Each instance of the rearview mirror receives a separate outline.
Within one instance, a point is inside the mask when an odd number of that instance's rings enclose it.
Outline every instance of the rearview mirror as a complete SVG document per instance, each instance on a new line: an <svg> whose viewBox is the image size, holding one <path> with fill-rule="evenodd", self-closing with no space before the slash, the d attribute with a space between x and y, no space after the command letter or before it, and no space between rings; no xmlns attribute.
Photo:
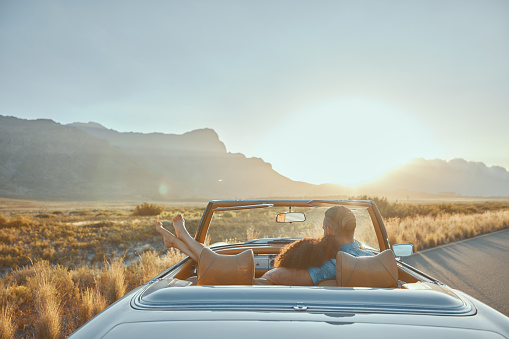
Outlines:
<svg viewBox="0 0 509 339"><path fill-rule="evenodd" d="M300 212L289 212L285 213L281 213L277 214L276 221L276 222L281 223L302 222L306 220L305 214Z"/></svg>
<svg viewBox="0 0 509 339"><path fill-rule="evenodd" d="M394 244L396 245L392 245L392 249L396 257L404 257L409 256L413 254L413 244Z"/></svg>

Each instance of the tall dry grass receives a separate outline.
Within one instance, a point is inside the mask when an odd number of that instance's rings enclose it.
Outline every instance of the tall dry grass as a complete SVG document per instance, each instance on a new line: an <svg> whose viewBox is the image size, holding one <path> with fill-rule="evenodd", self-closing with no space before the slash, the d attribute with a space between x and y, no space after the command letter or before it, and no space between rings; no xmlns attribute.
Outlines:
<svg viewBox="0 0 509 339"><path fill-rule="evenodd" d="M134 217L130 211L100 210L75 210L71 211L35 211L30 215L0 214L0 266L13 269L0 280L0 338L64 338L128 291L147 282L184 257L179 251L168 251L161 255L162 248L162 242L153 227L153 217ZM387 217L383 211L394 216L385 220L391 243L413 243L418 250L509 227L509 208L500 204L478 205L418 205L396 204L382 201L382 215ZM186 214L186 224L192 233L196 230L203 210L199 208L176 208L160 213L158 219L168 219L179 211ZM239 228L240 237L255 238L266 235L262 225L258 228ZM217 238L223 239L225 234L236 238L235 227L227 225L219 231ZM214 235L207 234L206 244L215 241ZM225 214L225 220L235 219ZM114 258L106 261L102 257Z"/></svg>
<svg viewBox="0 0 509 339"><path fill-rule="evenodd" d="M15 332L16 330L13 318L13 307L10 305L3 305L0 310L0 339L10 339L14 338Z"/></svg>
<svg viewBox="0 0 509 339"><path fill-rule="evenodd" d="M412 243L416 251L452 242L503 229L509 228L509 209L493 211L475 214L442 214L435 216L421 216L400 218L396 217L385 220L389 240L391 244L404 243Z"/></svg>
<svg viewBox="0 0 509 339"><path fill-rule="evenodd" d="M135 261L140 253L150 249L162 253L166 250L163 244L154 228L154 219L171 219L177 212L186 213L186 225L192 235L196 231L204 208L172 207L162 212L157 216L138 216L135 210L71 210L63 211L31 210L13 211L9 214L0 214L0 275L12 269L31 265L31 261L43 259L53 264L58 264L75 269L82 266L101 266L104 260L119 256L124 256L126 261Z"/></svg>
<svg viewBox="0 0 509 339"><path fill-rule="evenodd" d="M104 291L105 297L108 303L112 303L121 297L125 294L126 290L125 268L120 260L114 260L106 264L106 268L101 272L100 277L101 286L104 286Z"/></svg>
<svg viewBox="0 0 509 339"><path fill-rule="evenodd" d="M45 277L42 281L40 281L37 289L35 306L38 317L35 323L35 333L38 338L47 338L56 339L61 332L62 322L61 315L62 317L62 309L55 285Z"/></svg>
<svg viewBox="0 0 509 339"><path fill-rule="evenodd" d="M107 307L107 302L104 296L100 292L99 288L91 288L87 287L84 292L81 293L80 298L80 303L79 307L76 311L77 315L77 327L78 327L84 324L93 317Z"/></svg>
<svg viewBox="0 0 509 339"><path fill-rule="evenodd" d="M185 257L179 252L171 250L162 256L151 250L139 255L139 259L128 266L124 265L121 257L106 261L101 268L82 267L75 269L69 269L59 265L50 265L48 261L43 260L36 262L32 265L16 269L0 280L0 338L66 338L80 326L121 297L128 291L149 281L165 269L181 260Z"/></svg>
<svg viewBox="0 0 509 339"><path fill-rule="evenodd" d="M156 252L152 251L145 252L139 256L139 260L130 265L126 273L128 281L131 286L138 286L147 282L167 268L173 265L186 257L186 256L177 250L171 249L164 255L158 255Z"/></svg>

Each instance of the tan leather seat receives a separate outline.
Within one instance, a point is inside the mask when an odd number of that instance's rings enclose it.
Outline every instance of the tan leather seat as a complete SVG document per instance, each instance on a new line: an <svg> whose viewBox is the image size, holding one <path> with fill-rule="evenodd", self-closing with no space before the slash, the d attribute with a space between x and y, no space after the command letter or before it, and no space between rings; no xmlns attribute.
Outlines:
<svg viewBox="0 0 509 339"><path fill-rule="evenodd" d="M385 288L398 288L398 272L396 260L394 254L391 250L386 250L375 256L365 256L355 257L345 252L339 251L336 257L336 280L337 286L346 287L362 287Z"/></svg>
<svg viewBox="0 0 509 339"><path fill-rule="evenodd" d="M253 285L255 275L254 258L253 251L250 249L236 255L220 255L205 247L202 251L200 255L197 272L197 285Z"/></svg>

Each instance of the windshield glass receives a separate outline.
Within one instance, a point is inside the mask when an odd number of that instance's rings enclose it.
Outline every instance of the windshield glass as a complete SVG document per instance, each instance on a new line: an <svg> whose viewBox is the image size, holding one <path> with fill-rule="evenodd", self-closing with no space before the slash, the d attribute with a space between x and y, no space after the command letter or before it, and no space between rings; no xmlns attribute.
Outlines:
<svg viewBox="0 0 509 339"><path fill-rule="evenodd" d="M318 237L323 235L323 231L322 224L325 212L330 207L292 207L291 212L304 212L307 219L303 222L281 223L276 223L276 217L278 213L290 212L290 208L286 207L277 206L264 208L220 211L215 211L209 227L207 236L206 243L211 244L221 242L225 242L230 244L237 243L241 243L257 239L276 238L293 238ZM357 225L354 238L367 248L378 250L379 246L373 224L366 207L357 208L346 206L351 209L355 216L357 221Z"/></svg>

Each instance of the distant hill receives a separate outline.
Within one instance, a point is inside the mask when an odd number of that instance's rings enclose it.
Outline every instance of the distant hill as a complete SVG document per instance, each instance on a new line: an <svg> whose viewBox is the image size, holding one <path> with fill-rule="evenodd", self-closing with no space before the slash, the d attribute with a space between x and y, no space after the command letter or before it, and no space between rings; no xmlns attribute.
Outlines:
<svg viewBox="0 0 509 339"><path fill-rule="evenodd" d="M504 168L496 166L489 167L482 163L455 159L449 161L416 159L388 173L377 180L357 187L348 187L331 184L315 185L294 181L274 171L271 165L258 158L247 158L241 153L229 153L213 129L201 129L179 135L158 133L121 133L92 122L62 125L49 120L29 120L0 116L0 197L51 200L133 200L238 199L268 197L326 197L341 198L366 194L399 199L423 199L465 196L509 196L509 172Z"/></svg>
<svg viewBox="0 0 509 339"><path fill-rule="evenodd" d="M483 162L470 162L463 159L453 159L449 161L438 159L429 160L417 158L404 165L393 170L375 181L366 184L360 187L361 190L379 191L384 190L404 190L422 192L433 194L448 195L477 196L481 197L496 196L509 196L509 172L505 168L498 166L487 167Z"/></svg>
<svg viewBox="0 0 509 339"><path fill-rule="evenodd" d="M122 133L105 128L95 123L76 123L68 125L86 132L93 136L106 140L113 146L117 146L131 158L148 170L158 176L161 188L168 192L166 197L176 197L201 198L205 197L234 199L247 197L276 196L284 194L295 194L321 191L320 186L299 182L292 181L273 170L271 165L258 158L247 158L241 153L228 153L225 146L220 140L215 131L211 129L200 129L179 135L156 133L147 134L137 133Z"/></svg>
<svg viewBox="0 0 509 339"><path fill-rule="evenodd" d="M235 199L278 196L308 196L340 194L342 187L338 185L314 185L290 180L273 170L271 165L258 158L247 158L243 155L228 153L216 133L210 129L197 130L180 135L162 134L122 133L108 129L96 123L78 123L62 125L49 120L29 120L0 116L0 196L23 198L80 200L87 199L170 200L193 199Z"/></svg>
<svg viewBox="0 0 509 339"><path fill-rule="evenodd" d="M129 157L119 148L110 145L107 141L93 137L82 131L72 127L63 126L50 120L25 120L0 116L0 195L4 197L76 199L94 198L99 199L125 198L150 194L150 186L155 179L153 175ZM132 181L132 177L140 180Z"/></svg>

